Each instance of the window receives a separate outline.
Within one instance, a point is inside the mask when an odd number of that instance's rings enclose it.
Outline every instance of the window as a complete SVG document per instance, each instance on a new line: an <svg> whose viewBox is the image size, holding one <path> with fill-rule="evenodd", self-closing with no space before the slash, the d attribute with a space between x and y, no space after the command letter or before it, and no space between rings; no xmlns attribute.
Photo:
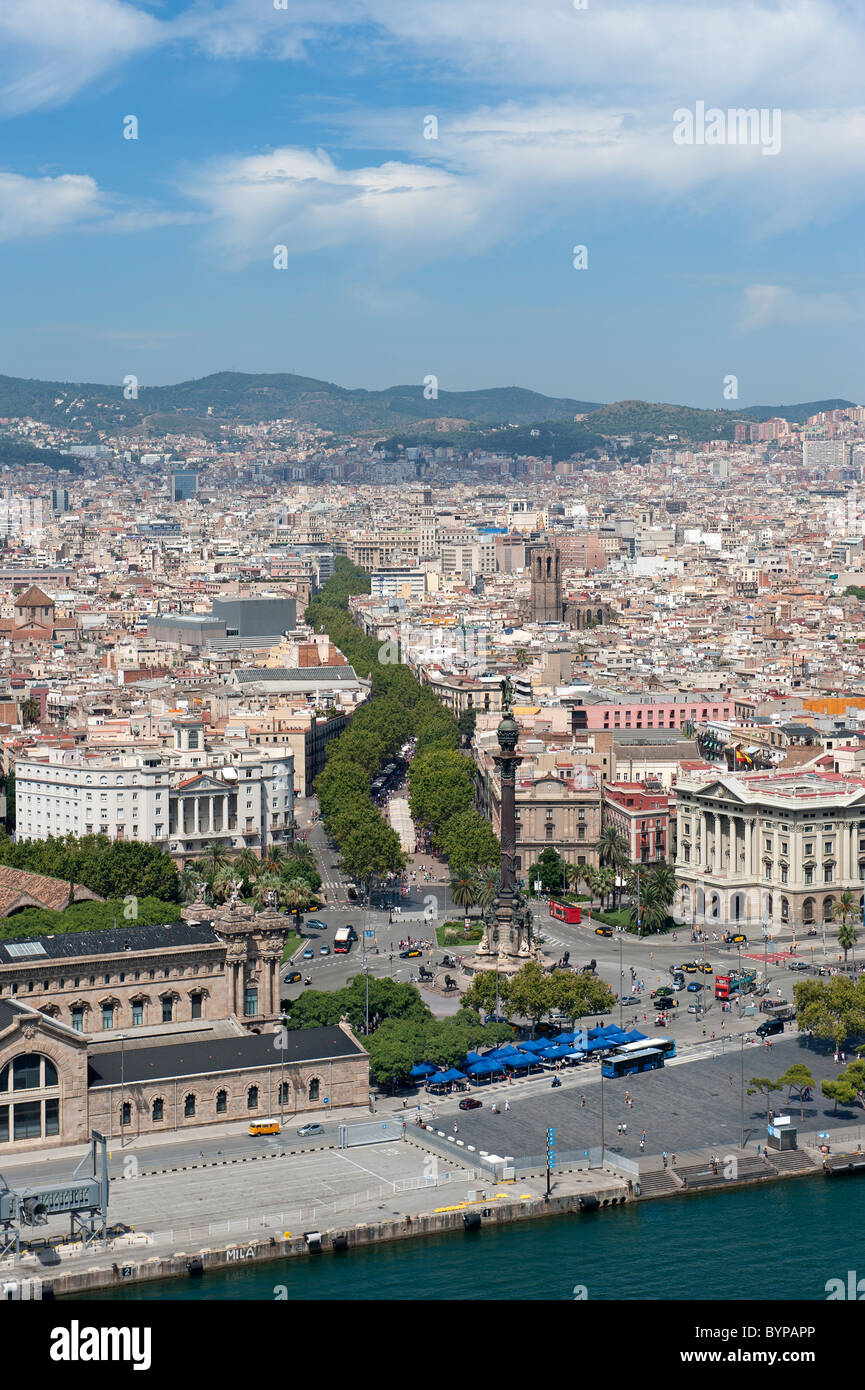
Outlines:
<svg viewBox="0 0 865 1390"><path fill-rule="evenodd" d="M248 1089L247 1098L247 1110L253 1110L258 1108L259 1100L259 1090L257 1086L252 1086Z"/></svg>
<svg viewBox="0 0 865 1390"><path fill-rule="evenodd" d="M278 1103L281 1105L288 1104L290 1099L289 1094L289 1083L285 1082L281 1082L278 1091Z"/></svg>
<svg viewBox="0 0 865 1390"><path fill-rule="evenodd" d="M58 1086L58 1078L55 1065L47 1058L35 1053L18 1055L0 1071L0 1092L28 1090Z"/></svg>
<svg viewBox="0 0 865 1390"><path fill-rule="evenodd" d="M202 1016L202 995L197 993L191 995L191 1015L192 1019L200 1019Z"/></svg>
<svg viewBox="0 0 865 1390"><path fill-rule="evenodd" d="M256 987L246 987L244 998L244 1013L246 1017L255 1017L258 1013L258 991Z"/></svg>
<svg viewBox="0 0 865 1390"><path fill-rule="evenodd" d="M162 1023L169 1023L173 1021L174 1002L173 997L167 996L162 999Z"/></svg>
<svg viewBox="0 0 865 1390"><path fill-rule="evenodd" d="M824 864L824 883L831 883L833 880L833 864Z"/></svg>
<svg viewBox="0 0 865 1390"><path fill-rule="evenodd" d="M548 824L545 826L546 834L546 838L548 841L552 841L554 833L554 827L552 824Z"/></svg>
<svg viewBox="0 0 865 1390"><path fill-rule="evenodd" d="M163 1123L164 1115L164 1102L162 1098L153 1099L152 1106L152 1123Z"/></svg>
<svg viewBox="0 0 865 1390"><path fill-rule="evenodd" d="M814 845L813 840L805 843L804 847L804 851L805 855L813 855L814 851Z"/></svg>
<svg viewBox="0 0 865 1390"><path fill-rule="evenodd" d="M132 1006L132 1026L142 1026L144 1022L143 1011L143 1002L135 1002Z"/></svg>
<svg viewBox="0 0 865 1390"><path fill-rule="evenodd" d="M102 1026L103 1030L110 1030L114 1028L114 1019L115 1007L113 1003L102 1004Z"/></svg>
<svg viewBox="0 0 865 1390"><path fill-rule="evenodd" d="M82 1006L74 1006L71 1011L72 1028L76 1031L83 1032L83 1019L84 1011Z"/></svg>
<svg viewBox="0 0 865 1390"><path fill-rule="evenodd" d="M310 1080L308 1088L308 1100L311 1102L318 1101L320 1090L320 1082L318 1078L314 1078Z"/></svg>
<svg viewBox="0 0 865 1390"><path fill-rule="evenodd" d="M804 880L807 886L813 883L813 866L807 866L804 871Z"/></svg>
<svg viewBox="0 0 865 1390"><path fill-rule="evenodd" d="M216 1097L216 1113L226 1113L227 1109L227 1093L224 1089L218 1091Z"/></svg>
<svg viewBox="0 0 865 1390"><path fill-rule="evenodd" d="M121 1126L128 1126L131 1122L131 1102L123 1102L121 1109L121 1118L120 1120Z"/></svg>
<svg viewBox="0 0 865 1390"><path fill-rule="evenodd" d="M191 1118L195 1117L196 1111L196 1100L194 1094L189 1094L185 1097L184 1104L184 1118Z"/></svg>

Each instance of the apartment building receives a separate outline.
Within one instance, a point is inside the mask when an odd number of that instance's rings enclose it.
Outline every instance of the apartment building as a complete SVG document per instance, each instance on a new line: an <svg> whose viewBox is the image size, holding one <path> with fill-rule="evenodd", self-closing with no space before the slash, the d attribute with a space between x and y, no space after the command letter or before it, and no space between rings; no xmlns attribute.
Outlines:
<svg viewBox="0 0 865 1390"><path fill-rule="evenodd" d="M50 836L104 834L113 839L137 840L160 844L182 863L198 858L214 842L235 850L249 847L262 856L270 844L292 838L294 825L294 756L291 749L282 745L267 749L247 744L205 744L203 719L174 720L174 747L165 751L149 747L137 750L88 752L85 748L37 748L15 758L17 837L26 841Z"/></svg>
<svg viewBox="0 0 865 1390"><path fill-rule="evenodd" d="M598 867L597 843L601 828L601 799L600 778L590 768L579 768L564 776L542 771L521 777L518 771L515 793L516 828L516 872L528 882L531 869L545 849L554 848L568 864ZM490 752L483 757L478 798L481 808L491 821L497 835L501 835L501 789L499 776Z"/></svg>
<svg viewBox="0 0 865 1390"><path fill-rule="evenodd" d="M671 798L656 784L651 788L640 782L633 781L606 785L603 792L603 824L618 828L626 843L629 860L633 863L653 863L667 858L671 843Z"/></svg>
<svg viewBox="0 0 865 1390"><path fill-rule="evenodd" d="M832 910L843 890L853 892L859 916L865 879L865 778L812 769L801 773L776 771L747 775L701 773L680 778L676 788L678 847L675 872L680 883L679 913L684 922L705 917L726 924L749 924L758 930L765 919L771 932L790 925L796 930L832 920Z"/></svg>

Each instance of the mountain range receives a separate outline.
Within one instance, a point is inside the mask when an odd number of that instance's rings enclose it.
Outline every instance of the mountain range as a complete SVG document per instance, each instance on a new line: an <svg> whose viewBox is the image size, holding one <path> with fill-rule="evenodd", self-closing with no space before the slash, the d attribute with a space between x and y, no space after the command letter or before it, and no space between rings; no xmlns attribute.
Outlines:
<svg viewBox="0 0 865 1390"><path fill-rule="evenodd" d="M734 410L702 410L670 404L624 401L609 404L550 396L518 387L465 391L437 390L432 380L426 385L399 385L377 391L344 388L328 382L289 373L257 374L223 372L174 385L137 388L137 396L126 400L122 385L53 382L0 376L0 417L27 416L58 425L73 425L77 428L143 430L152 435L201 432L214 436L225 422L252 423L284 417L342 434L412 431L422 433L476 426L531 425L544 422L572 422L577 414L587 418L580 422L586 433L602 435L644 432L662 437L672 434L695 440L731 435L734 419L764 420L775 414L800 422L815 412L854 404L840 399L787 406L761 406Z"/></svg>

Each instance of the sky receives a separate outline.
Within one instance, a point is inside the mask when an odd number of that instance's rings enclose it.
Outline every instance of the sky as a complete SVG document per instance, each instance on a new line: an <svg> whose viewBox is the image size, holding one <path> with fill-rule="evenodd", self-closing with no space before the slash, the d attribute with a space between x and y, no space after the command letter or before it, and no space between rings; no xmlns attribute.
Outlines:
<svg viewBox="0 0 865 1390"><path fill-rule="evenodd" d="M737 0L709 8L680 0L508 0L2 0L0 7L0 373L46 379L161 385L221 371L292 372L374 390L436 376L442 391L516 385L584 401L643 399L708 407L789 403L836 397L865 401L861 341L865 315L865 8L856 0ZM764 113L762 129L727 116L736 108Z"/></svg>

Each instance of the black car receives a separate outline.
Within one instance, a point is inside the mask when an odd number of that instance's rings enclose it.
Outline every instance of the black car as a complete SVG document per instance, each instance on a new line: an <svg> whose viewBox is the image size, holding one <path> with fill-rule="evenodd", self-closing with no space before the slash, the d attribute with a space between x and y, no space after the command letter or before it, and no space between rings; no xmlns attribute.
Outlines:
<svg viewBox="0 0 865 1390"><path fill-rule="evenodd" d="M290 971L285 977L285 983L287 984L300 983L302 979L302 974L298 971Z"/></svg>
<svg viewBox="0 0 865 1390"><path fill-rule="evenodd" d="M756 1029L757 1036L762 1037L783 1033L784 1023L782 1019L776 1018L764 1020Z"/></svg>
<svg viewBox="0 0 865 1390"><path fill-rule="evenodd" d="M409 948L411 949L404 950L399 953L399 959L408 959L422 956L423 952L420 948Z"/></svg>

